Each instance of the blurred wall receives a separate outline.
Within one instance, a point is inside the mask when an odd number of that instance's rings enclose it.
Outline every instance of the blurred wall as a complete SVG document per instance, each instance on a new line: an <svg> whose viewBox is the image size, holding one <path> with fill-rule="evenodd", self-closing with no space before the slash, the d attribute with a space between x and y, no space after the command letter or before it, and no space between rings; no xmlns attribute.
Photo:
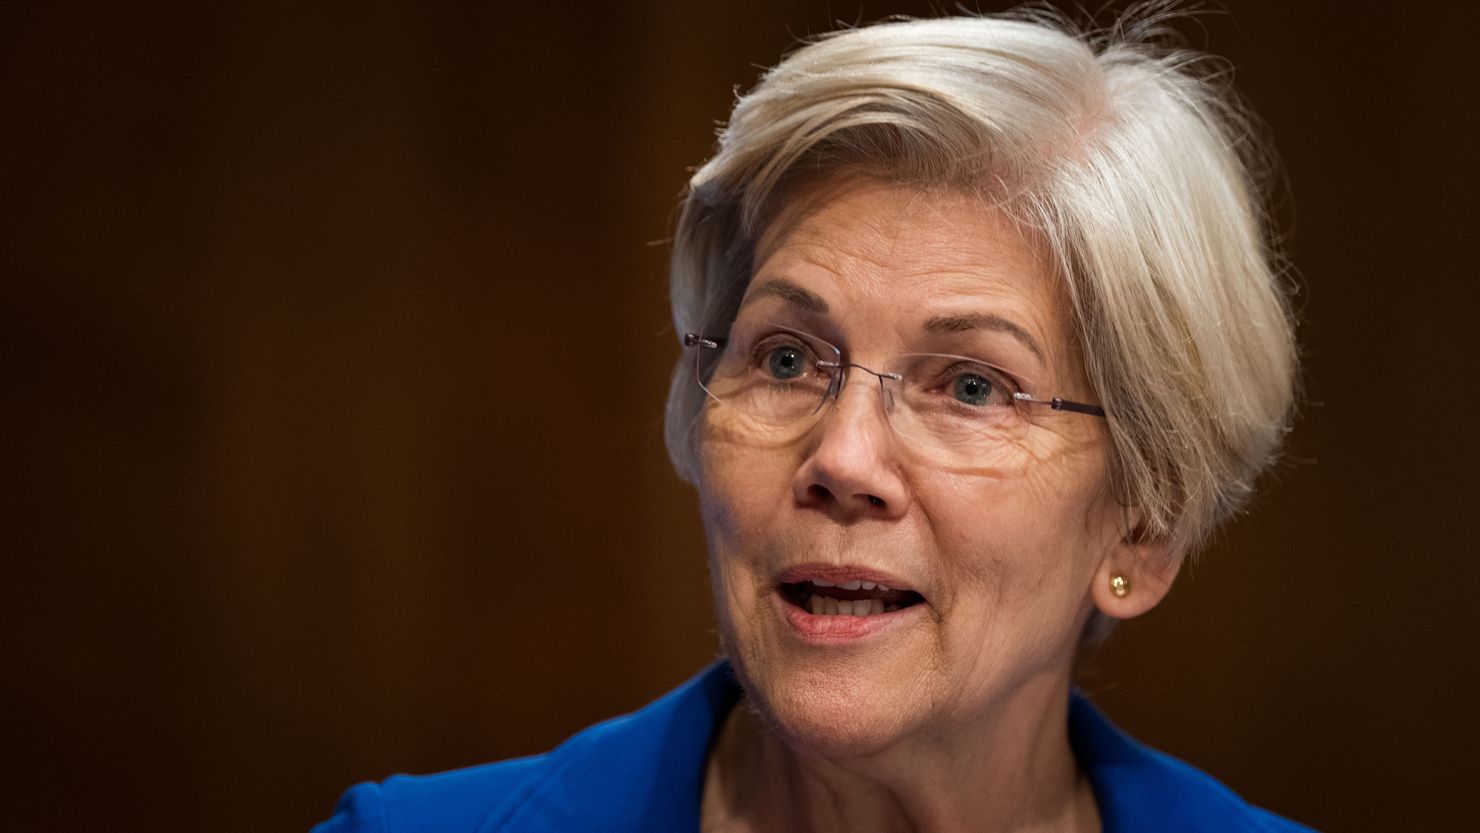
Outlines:
<svg viewBox="0 0 1480 833"><path fill-rule="evenodd" d="M0 312L4 567L3 800L11 830L304 830L349 783L401 771L430 771L542 750L591 721L639 706L715 656L701 538L692 493L670 474L661 442L661 405L676 343L667 319L664 242L687 170L705 157L734 94L801 35L939 4L627 1L593 4L380 3L356 9L289 3L15 3L0 11ZM1300 270L1308 404L1282 468L1250 517L1232 526L1159 611L1122 629L1085 685L1133 733L1216 774L1256 802L1330 830L1460 829L1479 736L1475 720L1476 452L1473 111L1478 71L1461 3L1413 15L1374 5L1236 1L1186 27L1191 41L1234 60L1237 85L1267 121L1288 168L1290 251Z"/></svg>

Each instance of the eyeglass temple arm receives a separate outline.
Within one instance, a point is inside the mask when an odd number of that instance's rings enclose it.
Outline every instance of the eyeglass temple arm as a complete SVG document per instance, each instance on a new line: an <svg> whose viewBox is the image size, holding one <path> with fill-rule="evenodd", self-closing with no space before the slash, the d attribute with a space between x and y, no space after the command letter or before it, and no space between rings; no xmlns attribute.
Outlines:
<svg viewBox="0 0 1480 833"><path fill-rule="evenodd" d="M705 338L695 333L690 332L683 335L683 343L684 347L701 346L707 348L716 349L722 346L726 341L724 337L710 338Z"/></svg>
<svg viewBox="0 0 1480 833"><path fill-rule="evenodd" d="M1039 399L1025 393L1014 393L1014 399L1024 402L1049 405L1052 410L1081 413L1095 416L1106 417L1106 412L1103 407L1095 405L1067 400L1057 397L1047 400Z"/></svg>

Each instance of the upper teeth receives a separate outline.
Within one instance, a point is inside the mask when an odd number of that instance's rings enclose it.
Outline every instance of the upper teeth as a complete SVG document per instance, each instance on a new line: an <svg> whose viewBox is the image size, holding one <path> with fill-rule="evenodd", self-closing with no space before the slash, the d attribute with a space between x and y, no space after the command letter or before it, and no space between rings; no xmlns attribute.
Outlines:
<svg viewBox="0 0 1480 833"><path fill-rule="evenodd" d="M870 581L861 581L857 580L838 583L818 578L812 578L808 580L813 586L826 588L837 587L848 590L878 590L882 592L889 592L890 588L883 584Z"/></svg>

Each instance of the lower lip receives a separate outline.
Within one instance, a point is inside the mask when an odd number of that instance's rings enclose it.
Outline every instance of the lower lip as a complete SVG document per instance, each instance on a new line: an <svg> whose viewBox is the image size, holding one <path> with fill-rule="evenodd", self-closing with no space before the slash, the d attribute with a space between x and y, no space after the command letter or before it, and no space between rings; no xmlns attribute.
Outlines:
<svg viewBox="0 0 1480 833"><path fill-rule="evenodd" d="M853 642L877 634L902 623L908 619L919 615L919 609L925 607L923 602L894 611L864 616L840 615L816 615L785 600L778 592L776 598L785 619L792 630L805 641L815 644L832 644Z"/></svg>

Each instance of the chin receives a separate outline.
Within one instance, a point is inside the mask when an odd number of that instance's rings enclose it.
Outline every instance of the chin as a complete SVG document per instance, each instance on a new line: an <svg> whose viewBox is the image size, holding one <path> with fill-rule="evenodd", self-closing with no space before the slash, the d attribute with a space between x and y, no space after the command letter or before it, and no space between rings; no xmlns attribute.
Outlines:
<svg viewBox="0 0 1480 833"><path fill-rule="evenodd" d="M896 673L884 665L866 666L867 661L811 661L806 657L759 657L753 652L731 656L749 658L760 667L749 667L745 661L732 662L750 701L770 727L793 749L834 759L864 758L880 753L902 739L919 720L916 698L920 692L914 673Z"/></svg>

